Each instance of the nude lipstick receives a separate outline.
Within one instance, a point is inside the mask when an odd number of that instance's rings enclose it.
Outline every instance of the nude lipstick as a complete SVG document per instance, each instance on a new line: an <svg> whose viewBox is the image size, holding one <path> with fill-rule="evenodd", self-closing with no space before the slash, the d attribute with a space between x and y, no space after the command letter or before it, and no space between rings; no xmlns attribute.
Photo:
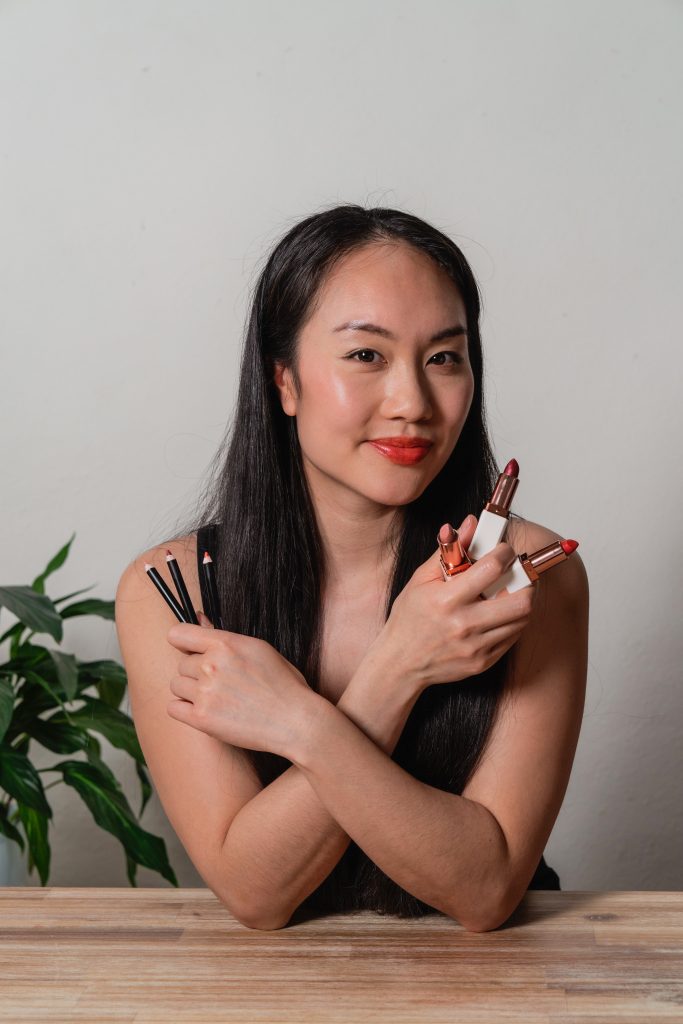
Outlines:
<svg viewBox="0 0 683 1024"><path fill-rule="evenodd" d="M495 547L503 538L508 524L510 506L519 482L519 467L516 459L511 459L499 477L492 496L490 500L482 511L471 543L468 549L468 554L473 561L477 560Z"/></svg>
<svg viewBox="0 0 683 1024"><path fill-rule="evenodd" d="M402 436L372 439L368 442L381 454L388 458L393 462L400 465L412 465L421 461L426 455L432 446L432 442L426 438Z"/></svg>
<svg viewBox="0 0 683 1024"><path fill-rule="evenodd" d="M553 542L530 555L522 554L515 559L509 568L493 585L482 592L485 598L490 599L502 589L507 588L508 594L532 585L537 582L541 574L558 564L566 560L578 547L578 542L574 540L561 540Z"/></svg>
<svg viewBox="0 0 683 1024"><path fill-rule="evenodd" d="M440 550L440 564L445 581L446 580L470 568L472 563L462 546L457 531L451 527L452 539L446 543L440 540L441 531L436 535Z"/></svg>

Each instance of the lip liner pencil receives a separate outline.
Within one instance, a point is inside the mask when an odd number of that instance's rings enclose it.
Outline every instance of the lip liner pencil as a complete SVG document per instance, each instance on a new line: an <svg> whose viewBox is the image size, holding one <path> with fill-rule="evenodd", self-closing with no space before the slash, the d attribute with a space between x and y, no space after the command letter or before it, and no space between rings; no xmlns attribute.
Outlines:
<svg viewBox="0 0 683 1024"><path fill-rule="evenodd" d="M150 564L146 562L145 567L148 576L152 581L166 602L180 622L188 622L183 609L170 590L157 570Z"/></svg>
<svg viewBox="0 0 683 1024"><path fill-rule="evenodd" d="M212 624L219 629L224 629L223 622L219 612L220 606L215 575L215 569L213 561L208 551L204 551L202 566L211 608L211 612L210 616Z"/></svg>
<svg viewBox="0 0 683 1024"><path fill-rule="evenodd" d="M171 551L167 549L166 556L166 561L169 568L175 584L185 613L186 621L198 625L199 623L191 602L180 568L176 560Z"/></svg>

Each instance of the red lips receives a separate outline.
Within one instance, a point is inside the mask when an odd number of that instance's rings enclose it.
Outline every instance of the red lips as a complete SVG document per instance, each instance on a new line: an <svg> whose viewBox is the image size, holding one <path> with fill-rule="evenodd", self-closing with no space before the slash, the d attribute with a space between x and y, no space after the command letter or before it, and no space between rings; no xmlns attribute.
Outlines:
<svg viewBox="0 0 683 1024"><path fill-rule="evenodd" d="M403 448L421 447L430 448L433 442L429 438L415 437L411 437L403 435L394 437L386 437L371 439L371 443L394 447Z"/></svg>
<svg viewBox="0 0 683 1024"><path fill-rule="evenodd" d="M421 438L410 438L406 436L386 439L373 439L368 441L376 451L398 465L413 465L425 458L431 447L431 442Z"/></svg>

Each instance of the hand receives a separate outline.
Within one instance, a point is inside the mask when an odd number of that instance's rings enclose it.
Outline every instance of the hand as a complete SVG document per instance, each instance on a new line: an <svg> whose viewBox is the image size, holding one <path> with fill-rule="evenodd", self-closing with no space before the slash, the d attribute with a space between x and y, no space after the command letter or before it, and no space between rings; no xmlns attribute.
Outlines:
<svg viewBox="0 0 683 1024"><path fill-rule="evenodd" d="M517 556L510 544L502 542L465 571L445 581L439 565L439 550L417 569L406 586L396 599L378 641L387 645L394 664L407 674L419 691L432 684L462 680L484 671L497 661L517 640L530 619L536 590L531 586L511 594L503 589L491 600L482 599L481 594L501 576ZM467 551L478 521L473 515L467 517L458 531L463 546ZM442 526L441 539L447 540L446 529Z"/></svg>
<svg viewBox="0 0 683 1024"><path fill-rule="evenodd" d="M177 697L167 705L167 713L173 718L225 742L245 749L266 750L287 757L300 741L321 698L309 687L303 675L266 641L238 633L214 629L207 617L199 612L200 625L177 623L168 631L167 640L185 655L178 661L178 673L170 679L170 690Z"/></svg>

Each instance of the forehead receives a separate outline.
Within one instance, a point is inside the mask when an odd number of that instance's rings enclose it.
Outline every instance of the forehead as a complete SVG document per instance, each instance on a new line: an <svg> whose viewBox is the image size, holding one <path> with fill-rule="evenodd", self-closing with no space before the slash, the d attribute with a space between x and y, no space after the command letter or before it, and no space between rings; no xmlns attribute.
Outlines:
<svg viewBox="0 0 683 1024"><path fill-rule="evenodd" d="M439 322L444 318L465 322L465 306L457 286L446 273L426 254L400 240L369 244L346 255L332 268L320 290L312 318L331 327L345 319L363 317L390 327L397 327L399 322L414 325L418 330L422 327L431 332L447 324Z"/></svg>

